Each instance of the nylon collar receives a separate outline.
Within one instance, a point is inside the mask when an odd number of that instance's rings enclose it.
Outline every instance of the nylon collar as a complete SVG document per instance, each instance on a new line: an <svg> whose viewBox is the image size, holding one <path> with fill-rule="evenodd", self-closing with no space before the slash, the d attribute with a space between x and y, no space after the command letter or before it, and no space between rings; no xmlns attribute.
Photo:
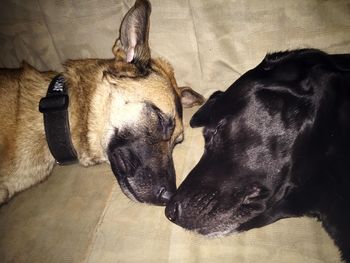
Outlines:
<svg viewBox="0 0 350 263"><path fill-rule="evenodd" d="M39 110L43 115L46 139L51 153L58 164L63 165L72 164L78 160L76 151L75 150L71 138L68 114L69 97L67 92L67 88L65 84L65 80L63 76L59 74L53 78L49 85L46 96L41 99L39 103Z"/></svg>

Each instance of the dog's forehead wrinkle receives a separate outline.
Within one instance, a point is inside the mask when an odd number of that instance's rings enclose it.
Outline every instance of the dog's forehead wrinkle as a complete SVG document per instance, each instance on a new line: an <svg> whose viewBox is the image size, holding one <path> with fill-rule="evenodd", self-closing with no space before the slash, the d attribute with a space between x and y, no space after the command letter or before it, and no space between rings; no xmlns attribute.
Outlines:
<svg viewBox="0 0 350 263"><path fill-rule="evenodd" d="M112 126L116 128L121 128L129 125L133 123L139 122L141 118L141 114L144 106L143 103L136 103L138 102L131 103L129 100L127 104L125 100L125 99L117 94L117 95L113 97L111 104L110 120L109 121ZM120 112L128 112L128 114L120 114Z"/></svg>
<svg viewBox="0 0 350 263"><path fill-rule="evenodd" d="M138 92L134 92L132 97L126 90L121 90L117 89L111 96L112 97L111 101L110 124L114 127L120 128L129 125L133 123L138 123L138 125L146 124L149 125L149 121L155 116L151 115L148 115L145 109L147 105L147 101L150 101L152 98L152 103L169 117L174 118L177 123L177 129L180 129L179 134L181 131L181 127L180 123L181 121L177 116L175 119L175 112L174 107L171 102L171 98L166 99L168 97L156 99L154 95L153 98L149 97L142 97L142 93L137 96L133 96ZM128 112L128 114L120 114L120 112Z"/></svg>
<svg viewBox="0 0 350 263"><path fill-rule="evenodd" d="M145 78L141 78L136 81L132 79L122 78L124 79L116 80L117 84L113 91L118 93L120 97L121 96L128 98L129 101L151 101L159 108L163 111L175 115L175 97L174 89L169 81L160 75L155 73L152 73ZM162 94L162 96L158 96L155 94Z"/></svg>

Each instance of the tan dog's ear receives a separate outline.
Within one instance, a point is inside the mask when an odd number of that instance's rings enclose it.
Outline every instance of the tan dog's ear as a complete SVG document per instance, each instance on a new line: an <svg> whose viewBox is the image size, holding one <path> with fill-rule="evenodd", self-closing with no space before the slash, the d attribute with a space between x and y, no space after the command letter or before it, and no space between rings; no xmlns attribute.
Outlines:
<svg viewBox="0 0 350 263"><path fill-rule="evenodd" d="M121 24L119 37L113 47L113 52L116 57L117 62L122 60L128 63L132 63L139 67L145 68L149 65L150 57L150 49L148 44L149 30L150 21L151 5L148 0L136 0L135 4L128 12L125 16Z"/></svg>
<svg viewBox="0 0 350 263"><path fill-rule="evenodd" d="M201 105L204 103L205 99L202 95L196 92L192 89L189 87L179 87L180 91L181 102L182 104L185 108L189 108L194 106Z"/></svg>

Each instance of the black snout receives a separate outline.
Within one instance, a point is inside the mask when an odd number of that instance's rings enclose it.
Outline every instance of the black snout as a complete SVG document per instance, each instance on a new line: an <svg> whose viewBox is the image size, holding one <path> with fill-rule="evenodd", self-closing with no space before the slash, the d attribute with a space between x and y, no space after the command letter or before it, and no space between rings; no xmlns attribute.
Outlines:
<svg viewBox="0 0 350 263"><path fill-rule="evenodd" d="M167 204L176 190L175 171L171 155L165 155L159 144L152 144L143 138L136 139L133 137L129 140L127 134L119 133L116 132L115 139L111 141L108 147L108 157L113 171L124 194L134 201L163 206Z"/></svg>
<svg viewBox="0 0 350 263"><path fill-rule="evenodd" d="M176 202L171 202L166 206L165 213L166 217L171 221L174 223L177 223L178 220L181 216L182 211L181 204L182 203Z"/></svg>
<svg viewBox="0 0 350 263"><path fill-rule="evenodd" d="M123 176L132 176L136 173L137 168L141 166L141 162L140 160L131 150L127 149L117 149L113 152L113 156L115 160L115 164L119 174Z"/></svg>

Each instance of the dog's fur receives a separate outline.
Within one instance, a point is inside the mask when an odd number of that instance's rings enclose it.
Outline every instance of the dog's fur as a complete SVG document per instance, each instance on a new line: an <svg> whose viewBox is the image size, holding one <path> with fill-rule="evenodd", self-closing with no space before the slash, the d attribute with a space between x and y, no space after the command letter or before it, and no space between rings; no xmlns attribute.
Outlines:
<svg viewBox="0 0 350 263"><path fill-rule="evenodd" d="M205 150L201 159L182 184L166 208L166 214L169 219L183 227L205 235L218 236L264 226L282 218L305 216L310 216L318 218L339 248L345 261L350 263L350 84L350 55L329 55L318 50L307 49L270 54L255 68L244 74L227 91L214 93L192 118L191 127L204 126Z"/></svg>
<svg viewBox="0 0 350 263"><path fill-rule="evenodd" d="M107 60L93 59L69 61L65 63L63 75L65 79L70 99L69 114L72 141L77 152L79 161L82 165L87 166L110 161L114 173L125 194L137 201L163 205L175 190L175 174L172 159L172 152L174 145L183 139L182 106L189 107L203 102L203 98L188 87L178 87L174 75L173 69L169 63L162 59L152 59L148 44L149 20L151 9L150 3L146 0L138 0L125 16L120 28L120 35L113 48L115 58ZM15 193L25 189L41 181L49 175L55 162L49 151L44 133L43 116L38 110L39 99L45 96L49 83L57 73L53 72L40 72L25 62L21 69L0 69L0 78L0 204L10 199Z"/></svg>

